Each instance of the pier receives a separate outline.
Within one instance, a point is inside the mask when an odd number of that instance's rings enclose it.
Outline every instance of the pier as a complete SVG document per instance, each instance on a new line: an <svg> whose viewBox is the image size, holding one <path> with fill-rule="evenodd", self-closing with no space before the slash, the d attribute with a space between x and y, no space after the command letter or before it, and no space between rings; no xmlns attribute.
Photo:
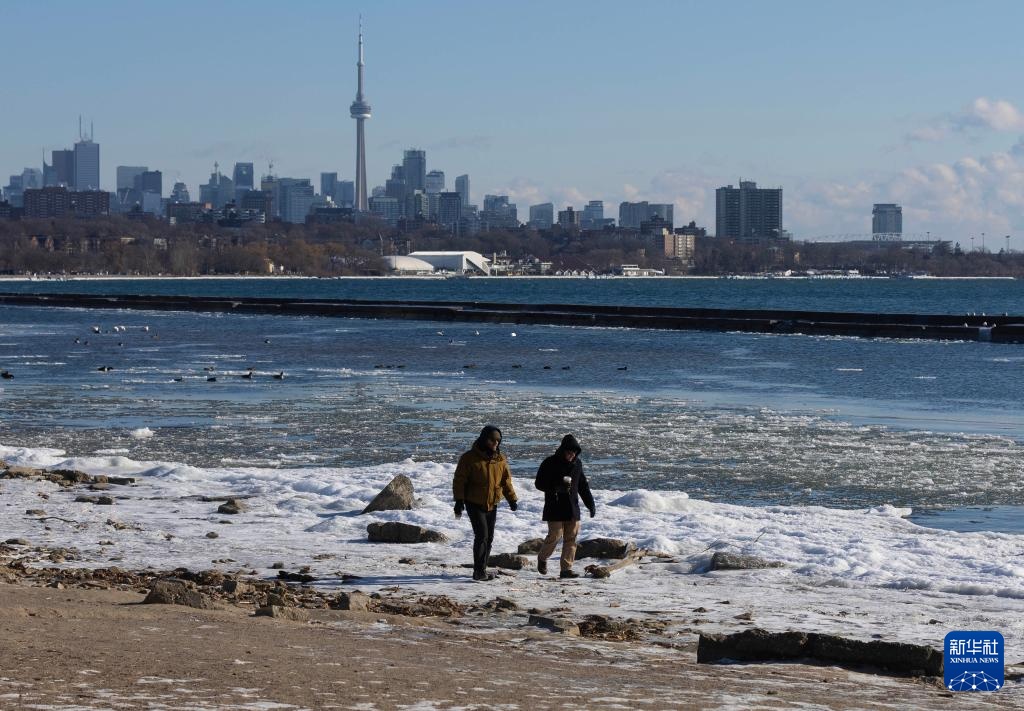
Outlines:
<svg viewBox="0 0 1024 711"><path fill-rule="evenodd" d="M437 301L415 301L142 295L38 294L7 294L0 294L0 305L17 306L217 312L381 319L407 319L447 322L470 322L707 331L849 336L873 338L901 338L1024 343L1024 316L969 314L964 315L795 311L791 310L648 307L584 304L533 304Z"/></svg>

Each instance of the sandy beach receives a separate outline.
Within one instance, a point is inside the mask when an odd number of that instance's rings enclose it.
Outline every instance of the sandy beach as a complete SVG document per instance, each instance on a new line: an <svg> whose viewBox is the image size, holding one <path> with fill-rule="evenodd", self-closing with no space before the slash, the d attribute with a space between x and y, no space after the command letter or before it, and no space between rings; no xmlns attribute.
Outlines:
<svg viewBox="0 0 1024 711"><path fill-rule="evenodd" d="M693 640L672 648L565 636L515 622L516 612L452 619L331 610L311 611L306 621L254 616L252 606L221 604L212 609L145 604L141 592L89 587L58 589L20 583L0 585L0 707L7 709L287 709L441 709L494 708L517 709L567 708L620 709L653 708L720 709L783 708L820 709L1009 708L1000 694L950 694L934 679L895 678L825 666L795 664L697 665Z"/></svg>

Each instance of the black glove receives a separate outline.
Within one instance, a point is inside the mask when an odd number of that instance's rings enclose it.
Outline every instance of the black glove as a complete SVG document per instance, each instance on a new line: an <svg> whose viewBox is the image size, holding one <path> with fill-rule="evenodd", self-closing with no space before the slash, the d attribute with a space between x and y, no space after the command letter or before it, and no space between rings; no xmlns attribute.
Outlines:
<svg viewBox="0 0 1024 711"><path fill-rule="evenodd" d="M591 507L587 510L589 510L589 514L590 518L594 518L596 513L596 511L595 507Z"/></svg>
<svg viewBox="0 0 1024 711"><path fill-rule="evenodd" d="M517 501L513 500L509 502L509 506L510 510L514 512L518 509L518 505Z"/></svg>
<svg viewBox="0 0 1024 711"><path fill-rule="evenodd" d="M461 517L465 506L464 501L459 500L454 503L454 512L456 517Z"/></svg>

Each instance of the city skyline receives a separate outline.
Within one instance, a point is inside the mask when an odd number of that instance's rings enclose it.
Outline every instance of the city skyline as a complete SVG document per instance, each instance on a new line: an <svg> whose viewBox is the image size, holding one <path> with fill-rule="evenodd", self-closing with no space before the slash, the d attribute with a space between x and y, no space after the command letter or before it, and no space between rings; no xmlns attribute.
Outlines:
<svg viewBox="0 0 1024 711"><path fill-rule="evenodd" d="M521 3L502 13L466 2L437 2L428 8L389 2L362 9L374 118L367 144L367 188L382 185L404 148L426 149L429 170L472 175L474 203L487 194L508 195L524 215L530 205L551 202L559 209L602 199L609 208L625 200L674 204L677 223L715 224L715 189L743 179L786 190L785 228L800 239L870 231L873 203L901 203L905 230L963 242L971 235L1012 235L1011 247L1024 248L1024 100L1016 79L1013 29L1024 10L1012 3L990 2L979 11L917 2L837 8L796 1L777 8L742 2L729 10L705 3L650 3L628 8L607 2ZM275 175L316 180L323 171L353 181L356 160L349 103L356 92L355 59L360 7L308 1L283 9L271 4L225 2L209 8L187 0L163 8L99 1L86 16L16 1L0 6L0 39L19 62L4 91L14 102L0 134L0 176L41 165L43 152L73 147L78 114L94 125L96 142L102 146L102 187L112 191L116 166L147 165L164 173L166 188L181 179L196 193L217 160L223 166L252 161L258 178L273 160ZM987 43L959 51L972 31ZM69 72L84 57L96 71ZM188 42L178 31L183 13L188 19ZM211 73L211 55L224 65Z"/></svg>

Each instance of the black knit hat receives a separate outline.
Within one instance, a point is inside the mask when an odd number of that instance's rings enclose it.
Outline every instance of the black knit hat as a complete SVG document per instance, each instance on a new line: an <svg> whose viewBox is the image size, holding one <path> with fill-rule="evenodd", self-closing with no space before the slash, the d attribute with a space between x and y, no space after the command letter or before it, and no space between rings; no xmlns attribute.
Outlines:
<svg viewBox="0 0 1024 711"><path fill-rule="evenodd" d="M563 438L559 447L559 450L564 451L570 451L574 452L578 455L582 452L581 448L576 438L571 434L566 434Z"/></svg>

